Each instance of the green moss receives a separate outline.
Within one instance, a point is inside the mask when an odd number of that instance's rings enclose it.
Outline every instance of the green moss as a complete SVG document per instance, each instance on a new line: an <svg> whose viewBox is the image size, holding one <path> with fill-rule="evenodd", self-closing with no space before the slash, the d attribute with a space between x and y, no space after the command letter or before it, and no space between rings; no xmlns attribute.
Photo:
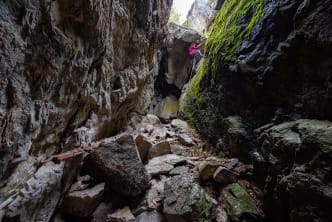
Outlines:
<svg viewBox="0 0 332 222"><path fill-rule="evenodd" d="M211 115L216 115L208 106L215 106L214 101L218 101L223 96L220 94L212 96L214 98L209 98L206 89L209 88L215 84L216 74L218 72L220 61L220 56L226 62L236 62L236 57L234 56L238 51L244 39L249 38L255 25L259 22L264 13L265 0L226 0L221 9L216 16L212 30L206 42L205 51L205 59L199 70L190 83L185 96L182 109L183 114L188 120L190 124L200 130L209 130L205 127L206 126L213 121Z"/></svg>
<svg viewBox="0 0 332 222"><path fill-rule="evenodd" d="M244 188L242 188L238 183L234 183L234 184L229 185L223 193L223 199L225 202L228 212L231 216L233 218L240 217L241 215L246 213L251 214L258 214L258 211L256 206L251 198Z"/></svg>
<svg viewBox="0 0 332 222"><path fill-rule="evenodd" d="M254 26L258 23L262 16L264 11L264 6L265 0L254 0L250 1L242 0L226 0L222 8L216 17L211 33L207 41L206 52L211 59L212 57L215 62L216 60L216 57L220 52L225 60L231 60L232 58L239 48L242 42L245 37L249 37L251 33ZM251 19L244 19L249 22L246 24L239 24L240 20L246 16L249 16L251 14ZM212 72L216 72L216 62L211 63Z"/></svg>

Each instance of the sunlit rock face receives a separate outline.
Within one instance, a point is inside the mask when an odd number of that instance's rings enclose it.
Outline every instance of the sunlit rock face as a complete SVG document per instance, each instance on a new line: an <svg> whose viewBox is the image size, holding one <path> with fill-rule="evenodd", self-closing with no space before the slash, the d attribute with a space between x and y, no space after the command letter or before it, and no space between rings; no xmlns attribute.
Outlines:
<svg viewBox="0 0 332 222"><path fill-rule="evenodd" d="M218 0L209 1L205 0L195 0L191 7L191 8L188 13L186 20L183 24L198 31L202 33L208 32L209 28L212 26L214 18L217 12L221 7L222 3L223 5L223 0L222 1Z"/></svg>
<svg viewBox="0 0 332 222"><path fill-rule="evenodd" d="M153 76L157 74L158 52L167 29L166 25L172 1L142 0L137 1L67 0L18 0L18 1L0 1L0 58L1 62L0 73L0 130L1 134L0 159L1 203L6 200L16 200L5 203L0 213L0 217L8 218L17 217L25 221L48 221L63 189L67 187L80 164L81 158L75 158L63 164L50 167L44 170L39 170L41 160L54 153L65 151L73 147L86 145L97 139L119 132L130 119L132 113L139 111L144 113L148 108L153 92ZM35 205L28 205L28 198L19 198L24 192L23 187L31 186L41 190L42 194L35 196ZM43 173L50 175L51 181L43 183L40 187L32 186L35 182L30 178L43 178ZM47 214L42 208L51 194L54 201L47 206ZM61 177L63 184L59 185Z"/></svg>

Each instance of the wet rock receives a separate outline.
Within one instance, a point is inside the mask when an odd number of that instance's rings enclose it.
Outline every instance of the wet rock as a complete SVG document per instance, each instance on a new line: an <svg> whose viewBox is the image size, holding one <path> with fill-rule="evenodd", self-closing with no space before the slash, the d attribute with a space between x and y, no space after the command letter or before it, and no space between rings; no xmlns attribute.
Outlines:
<svg viewBox="0 0 332 222"><path fill-rule="evenodd" d="M101 203L96 209L93 213L92 216L92 222L107 222L108 220L108 215L111 214L112 210L111 208L111 204L107 203Z"/></svg>
<svg viewBox="0 0 332 222"><path fill-rule="evenodd" d="M182 120L178 119L174 119L173 121L172 119L171 125L172 127L180 129L185 129L189 128L189 127L188 123Z"/></svg>
<svg viewBox="0 0 332 222"><path fill-rule="evenodd" d="M152 126L160 125L161 123L159 118L157 118L159 117L153 114L146 114L148 115L144 116L141 122L142 125L154 125Z"/></svg>
<svg viewBox="0 0 332 222"><path fill-rule="evenodd" d="M163 208L163 211L166 216L168 222L193 221L208 220L210 214L211 204L207 201L205 197L204 190L194 181L193 177L188 174L184 174L173 177L165 182L165 196Z"/></svg>
<svg viewBox="0 0 332 222"><path fill-rule="evenodd" d="M178 167L177 167L173 169L169 172L169 175L173 176L175 175L179 175L184 173L188 173L189 171L189 167L185 166L180 166Z"/></svg>
<svg viewBox="0 0 332 222"><path fill-rule="evenodd" d="M129 208L130 207L124 207L124 208L119 210L112 214L108 216L109 221L112 222L133 222L135 219L134 215L132 213Z"/></svg>
<svg viewBox="0 0 332 222"><path fill-rule="evenodd" d="M245 189L242 188L238 183L234 183L234 184L229 185L225 188L222 191L221 197L226 206L229 216L234 220L238 220L241 218L245 218L246 214L247 215L251 218L257 218L259 217L258 210L255 204Z"/></svg>
<svg viewBox="0 0 332 222"><path fill-rule="evenodd" d="M157 211L153 211L149 212L150 211L145 211L136 217L135 222L166 222L166 220L164 216Z"/></svg>
<svg viewBox="0 0 332 222"><path fill-rule="evenodd" d="M95 178L101 181L105 181L107 185L113 190L118 192L123 195L128 196L136 196L144 192L148 186L148 175L140 159L136 150L136 146L132 136L130 135L124 135L113 142L103 143L92 153L87 157L84 166L87 172Z"/></svg>
<svg viewBox="0 0 332 222"><path fill-rule="evenodd" d="M188 134L182 133L178 135L179 142L183 145L187 146L191 146L195 144L193 140Z"/></svg>
<svg viewBox="0 0 332 222"><path fill-rule="evenodd" d="M221 166L217 168L213 175L213 178L215 181L225 185L232 184L230 183L235 183L237 180L239 175L231 170L230 170L227 168Z"/></svg>
<svg viewBox="0 0 332 222"><path fill-rule="evenodd" d="M140 155L140 157L143 162L147 159L148 153L152 146L152 143L148 141L148 139L142 135L138 135L135 140L138 151Z"/></svg>
<svg viewBox="0 0 332 222"><path fill-rule="evenodd" d="M168 141L161 141L163 142L158 142L158 143L153 145L150 149L148 153L148 159L149 159L160 156L171 153L171 149L170 144Z"/></svg>
<svg viewBox="0 0 332 222"><path fill-rule="evenodd" d="M208 160L201 162L199 165L199 178L204 181L212 178L214 174L218 167L222 165L223 163L223 161L221 160Z"/></svg>
<svg viewBox="0 0 332 222"><path fill-rule="evenodd" d="M104 192L105 183L102 183L90 188L82 190L74 191L69 192L65 197L62 203L61 208L63 211L69 214L81 217L85 217L91 214L96 207L97 207L101 200Z"/></svg>

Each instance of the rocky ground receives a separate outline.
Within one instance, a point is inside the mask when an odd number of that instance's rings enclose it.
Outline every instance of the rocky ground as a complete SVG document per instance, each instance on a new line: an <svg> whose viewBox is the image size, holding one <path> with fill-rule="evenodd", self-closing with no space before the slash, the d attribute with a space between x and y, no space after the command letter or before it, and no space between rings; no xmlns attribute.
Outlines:
<svg viewBox="0 0 332 222"><path fill-rule="evenodd" d="M169 123L163 124L156 115L148 114L142 120L136 129L130 129L120 135L100 141L97 148L89 154L85 154L85 160L80 174L60 203L53 221L100 221L123 222L129 221L152 222L166 221L170 222L191 221L215 221L219 222L234 221L258 221L264 218L261 208L262 191L252 182L253 166L244 164L237 159L224 158L208 151L208 146L187 123L179 119L174 119Z"/></svg>

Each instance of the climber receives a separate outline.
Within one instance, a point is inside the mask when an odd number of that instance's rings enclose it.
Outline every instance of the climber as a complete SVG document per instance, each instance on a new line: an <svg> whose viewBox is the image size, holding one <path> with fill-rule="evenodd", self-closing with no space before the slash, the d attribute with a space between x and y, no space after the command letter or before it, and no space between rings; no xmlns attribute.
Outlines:
<svg viewBox="0 0 332 222"><path fill-rule="evenodd" d="M193 61L192 65L192 69L193 71L195 67L197 62L196 57L196 55L200 55L198 56L203 57L203 54L199 48L201 47L201 45L200 43L199 45L197 40L195 45L195 43L191 43L189 47L189 51L188 49L189 54Z"/></svg>

